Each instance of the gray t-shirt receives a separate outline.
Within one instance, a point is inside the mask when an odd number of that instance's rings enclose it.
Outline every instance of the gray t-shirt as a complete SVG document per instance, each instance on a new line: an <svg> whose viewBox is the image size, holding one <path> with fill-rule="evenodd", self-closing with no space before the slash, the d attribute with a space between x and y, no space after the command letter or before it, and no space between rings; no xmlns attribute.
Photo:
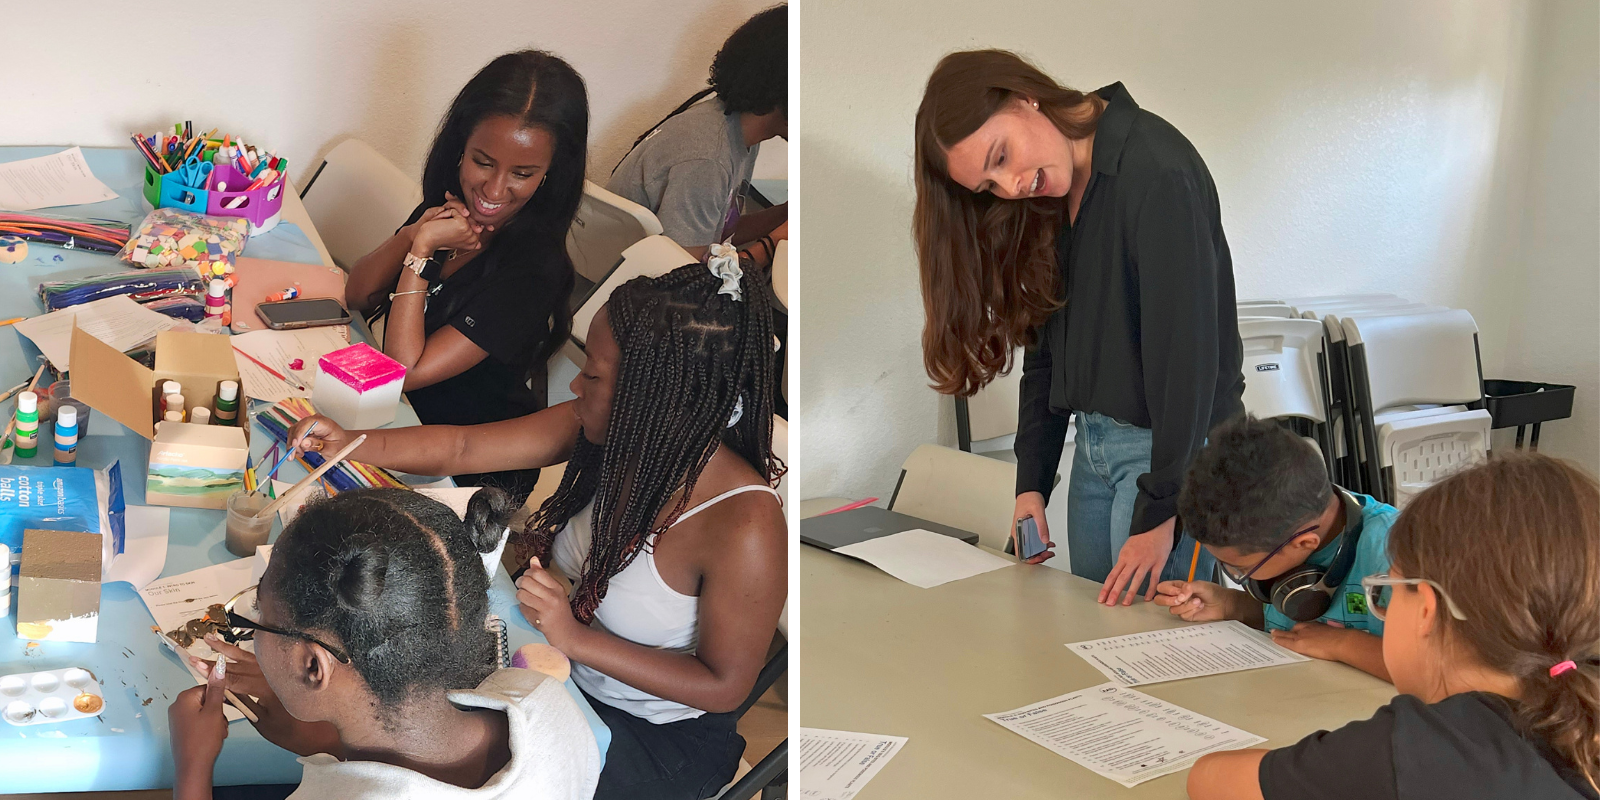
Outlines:
<svg viewBox="0 0 1600 800"><path fill-rule="evenodd" d="M746 147L738 115L725 115L721 100L713 95L666 121L622 161L605 188L652 210L662 224L664 234L686 248L706 246L724 239L737 215L730 213L743 186L750 180L759 147Z"/></svg>

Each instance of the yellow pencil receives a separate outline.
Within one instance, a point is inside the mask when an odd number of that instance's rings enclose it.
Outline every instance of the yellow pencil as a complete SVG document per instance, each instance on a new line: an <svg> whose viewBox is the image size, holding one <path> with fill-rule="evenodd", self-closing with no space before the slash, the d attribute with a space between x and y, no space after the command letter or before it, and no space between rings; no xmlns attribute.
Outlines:
<svg viewBox="0 0 1600 800"><path fill-rule="evenodd" d="M17 323L29 319L29 317L17 317L9 319L0 322L0 327Z"/></svg>

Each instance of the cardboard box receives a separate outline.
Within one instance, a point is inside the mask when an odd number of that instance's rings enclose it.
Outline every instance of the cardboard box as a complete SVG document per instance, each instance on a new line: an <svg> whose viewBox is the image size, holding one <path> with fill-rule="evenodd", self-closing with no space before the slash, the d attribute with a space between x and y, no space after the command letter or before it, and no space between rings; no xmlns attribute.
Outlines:
<svg viewBox="0 0 1600 800"><path fill-rule="evenodd" d="M96 642L101 590L101 564L102 536L97 533L29 529L25 531L17 600L17 636L23 639L92 643Z"/></svg>
<svg viewBox="0 0 1600 800"><path fill-rule="evenodd" d="M159 387L167 379L182 383L187 408L207 407L213 409L220 382L240 380L230 341L226 335L170 331L159 334L156 341L156 369L152 371L78 328L73 331L71 348L73 397L152 441L146 488L146 503L163 505L223 509L228 496L241 489L249 451L247 428L237 426L248 416L240 413L234 425L200 425L189 423L163 423L158 434L155 426Z"/></svg>

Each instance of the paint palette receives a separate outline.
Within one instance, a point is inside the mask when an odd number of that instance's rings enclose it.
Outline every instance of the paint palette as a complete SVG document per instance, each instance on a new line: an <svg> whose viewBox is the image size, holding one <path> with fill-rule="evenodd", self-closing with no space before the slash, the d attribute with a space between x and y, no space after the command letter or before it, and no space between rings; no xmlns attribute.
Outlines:
<svg viewBox="0 0 1600 800"><path fill-rule="evenodd" d="M13 725L21 726L57 723L95 716L103 712L105 701L98 681L92 673L81 667L0 676L0 718Z"/></svg>

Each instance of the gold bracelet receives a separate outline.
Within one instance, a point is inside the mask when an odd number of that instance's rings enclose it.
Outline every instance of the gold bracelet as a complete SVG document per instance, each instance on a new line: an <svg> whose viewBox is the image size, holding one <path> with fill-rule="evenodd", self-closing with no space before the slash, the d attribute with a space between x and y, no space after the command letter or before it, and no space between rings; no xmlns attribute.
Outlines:
<svg viewBox="0 0 1600 800"><path fill-rule="evenodd" d="M413 290L401 292L391 293L388 296L391 302L398 296L414 294L425 294L429 292L429 290L425 289L423 290Z"/></svg>

